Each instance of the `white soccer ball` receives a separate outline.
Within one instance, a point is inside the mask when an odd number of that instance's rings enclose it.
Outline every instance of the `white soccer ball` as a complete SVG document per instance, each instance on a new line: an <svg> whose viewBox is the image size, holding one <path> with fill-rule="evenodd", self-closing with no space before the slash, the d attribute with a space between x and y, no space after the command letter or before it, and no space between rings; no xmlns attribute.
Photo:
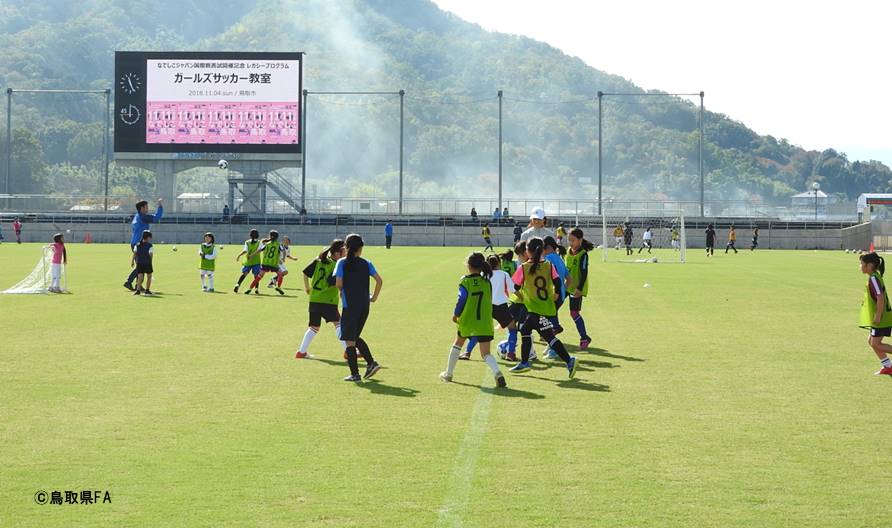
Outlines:
<svg viewBox="0 0 892 528"><path fill-rule="evenodd" d="M649 288L651 285L648 283L644 283L643 287L645 288Z"/></svg>
<svg viewBox="0 0 892 528"><path fill-rule="evenodd" d="M175 253L177 251L177 247L174 245L172 248L172 249Z"/></svg>
<svg viewBox="0 0 892 528"><path fill-rule="evenodd" d="M223 170L226 170L228 167L228 162L224 159L222 159L218 161L218 167Z"/></svg>
<svg viewBox="0 0 892 528"><path fill-rule="evenodd" d="M850 250L849 249L845 249L845 253L848 253L846 254L850 253Z"/></svg>

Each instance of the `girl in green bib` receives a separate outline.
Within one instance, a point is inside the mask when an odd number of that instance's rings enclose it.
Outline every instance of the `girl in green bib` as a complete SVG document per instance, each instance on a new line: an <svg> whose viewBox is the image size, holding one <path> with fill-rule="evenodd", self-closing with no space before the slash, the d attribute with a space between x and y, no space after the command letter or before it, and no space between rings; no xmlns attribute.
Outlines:
<svg viewBox="0 0 892 528"><path fill-rule="evenodd" d="M595 248L591 241L585 240L583 231L577 227L570 231L568 239L570 248L564 257L569 273L569 277L573 286L572 291L568 292L570 297L569 302L570 315L576 326L580 336L579 350L586 350L592 340L587 333L585 323L581 313L583 298L587 296L589 285L588 271L589 267L589 257L588 252Z"/></svg>
<svg viewBox="0 0 892 528"><path fill-rule="evenodd" d="M892 352L892 346L883 343L883 338L892 335L892 310L883 280L885 268L884 259L874 252L870 252L860 257L860 268L862 273L869 275L868 281L861 308L859 326L870 330L869 344L878 358L881 362L882 368L874 374L878 375L892 375L892 360L888 357Z"/></svg>
<svg viewBox="0 0 892 528"><path fill-rule="evenodd" d="M440 374L440 379L445 382L452 382L453 373L465 340L472 337L476 339L480 346L481 357L491 369L498 387L506 387L506 382L496 360L490 353L490 344L493 339L493 329L491 320L493 316L491 275L493 271L481 252L473 252L466 261L468 273L462 278L458 288L458 300L455 307L452 319L458 326L457 335L448 357L446 370Z"/></svg>
<svg viewBox="0 0 892 528"><path fill-rule="evenodd" d="M282 251L282 247L279 241L279 234L277 230L270 230L267 238L260 241L259 247L247 256L250 258L260 257L261 270L258 276L256 275L245 294L249 294L253 288L255 294L259 294L259 284L266 273L271 272L276 274L277 279L281 276L280 267L280 255ZM286 293L278 286L274 290L283 296Z"/></svg>
<svg viewBox="0 0 892 528"><path fill-rule="evenodd" d="M346 255L346 249L343 239L334 239L328 248L323 251L303 270L305 290L309 297L309 325L295 357L299 359L311 357L308 351L310 344L320 330L322 319L334 325L337 338L341 338L340 323L341 318L338 309L338 291L335 285L335 278L333 274L337 261ZM346 349L346 342L340 341L343 348Z"/></svg>
<svg viewBox="0 0 892 528"><path fill-rule="evenodd" d="M217 248L215 244L215 238L212 232L208 232L204 234L204 242L200 247L198 252L201 259L200 264L200 274L202 286L202 291L214 293L214 280L215 264L217 256Z"/></svg>
<svg viewBox="0 0 892 528"><path fill-rule="evenodd" d="M561 285L559 276L553 265L543 259L544 240L535 236L527 241L526 251L527 261L519 267L513 278L519 295L527 310L526 316L520 327L521 341L521 362L509 370L514 373L526 372L531 369L530 358L530 351L532 347L532 333L535 329L541 337L566 365L571 379L576 375L577 359L569 355L561 342L556 336L551 318L557 314L556 302L560 294Z"/></svg>

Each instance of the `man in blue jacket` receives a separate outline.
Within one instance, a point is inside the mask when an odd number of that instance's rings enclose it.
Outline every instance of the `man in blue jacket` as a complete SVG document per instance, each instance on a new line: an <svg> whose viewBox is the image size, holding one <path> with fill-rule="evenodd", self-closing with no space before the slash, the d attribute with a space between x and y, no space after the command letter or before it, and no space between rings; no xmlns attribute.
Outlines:
<svg viewBox="0 0 892 528"><path fill-rule="evenodd" d="M134 247L140 243L144 231L149 230L151 223L159 223L163 215L163 201L160 197L157 202L157 209L153 216L148 214L148 202L143 200L136 204L137 211L131 222L132 235L130 245L132 254ZM135 267L123 285L126 289L134 291L133 282L137 276Z"/></svg>

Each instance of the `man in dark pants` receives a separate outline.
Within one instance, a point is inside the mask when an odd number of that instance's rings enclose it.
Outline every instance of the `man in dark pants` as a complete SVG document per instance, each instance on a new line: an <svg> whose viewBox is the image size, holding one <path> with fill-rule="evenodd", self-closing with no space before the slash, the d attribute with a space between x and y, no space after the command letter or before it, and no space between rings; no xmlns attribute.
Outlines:
<svg viewBox="0 0 892 528"><path fill-rule="evenodd" d="M705 232L706 238L706 253L708 257L714 255L714 249L715 243L716 233L714 229L713 224L709 224Z"/></svg>
<svg viewBox="0 0 892 528"><path fill-rule="evenodd" d="M143 200L136 204L137 211L131 222L132 235L130 245L132 252L142 239L143 232L149 229L151 223L159 223L163 215L163 201L160 197L157 202L157 208L154 215L148 215L148 202ZM123 285L126 289L134 291L133 282L137 276L137 272L135 268L130 274Z"/></svg>
<svg viewBox="0 0 892 528"><path fill-rule="evenodd" d="M389 249L391 248L392 239L393 235L393 226L390 220L388 220L385 226L385 232L386 248Z"/></svg>

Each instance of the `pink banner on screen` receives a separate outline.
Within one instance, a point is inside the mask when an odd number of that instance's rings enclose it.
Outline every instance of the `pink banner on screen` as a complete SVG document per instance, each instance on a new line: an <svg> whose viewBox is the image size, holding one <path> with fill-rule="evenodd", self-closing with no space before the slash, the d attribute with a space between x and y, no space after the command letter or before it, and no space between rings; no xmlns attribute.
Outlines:
<svg viewBox="0 0 892 528"><path fill-rule="evenodd" d="M147 118L146 143L193 144L298 144L299 114L298 104L269 102L257 103L238 103L216 102L205 103L187 102L147 102Z"/></svg>

